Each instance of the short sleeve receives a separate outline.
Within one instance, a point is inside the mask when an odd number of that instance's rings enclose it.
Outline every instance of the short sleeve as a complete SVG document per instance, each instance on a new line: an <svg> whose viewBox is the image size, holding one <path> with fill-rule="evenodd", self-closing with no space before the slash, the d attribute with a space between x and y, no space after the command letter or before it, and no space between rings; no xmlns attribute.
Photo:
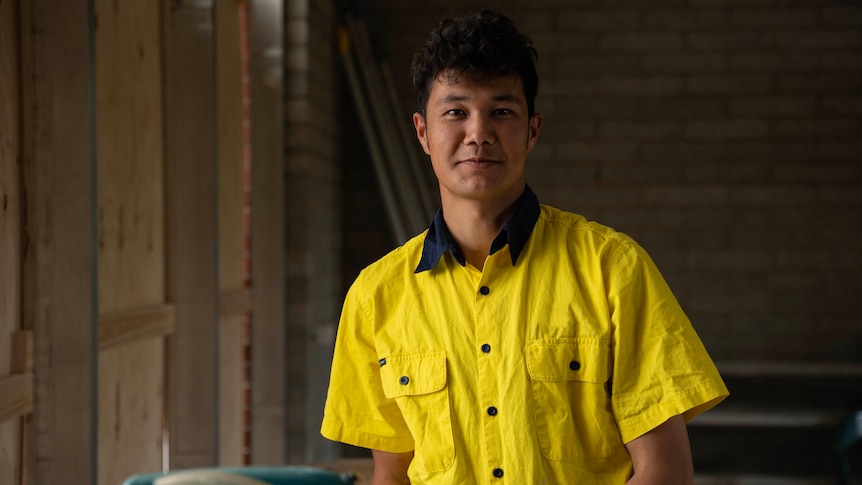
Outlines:
<svg viewBox="0 0 862 485"><path fill-rule="evenodd" d="M673 416L683 415L687 421L717 404L729 394L713 362L689 320L651 259L643 249L631 240L626 240L609 270L607 278L609 307L612 325L613 372L611 389L613 409L623 441L627 443L651 430Z"/></svg>
<svg viewBox="0 0 862 485"><path fill-rule="evenodd" d="M385 397L381 384L378 357L374 343L374 314L362 303L362 282L358 278L349 291L344 304L338 328L328 391L320 433L326 438L356 446L396 453L407 452L414 449L414 441L394 400Z"/></svg>

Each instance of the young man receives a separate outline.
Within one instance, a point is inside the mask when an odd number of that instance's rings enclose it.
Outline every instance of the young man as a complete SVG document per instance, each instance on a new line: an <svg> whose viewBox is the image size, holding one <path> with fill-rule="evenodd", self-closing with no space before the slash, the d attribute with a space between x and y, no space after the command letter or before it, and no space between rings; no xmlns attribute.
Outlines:
<svg viewBox="0 0 862 485"><path fill-rule="evenodd" d="M509 18L486 10L474 16L443 20L414 59L413 76L421 110L413 116L417 137L438 178L442 207L428 229L364 270L350 288L341 317L322 432L326 438L372 449L375 467L372 484L657 484L692 483L693 471L685 422L727 396L726 388L691 325L648 255L629 237L576 215L540 204L525 182L525 160L537 141L543 119L533 108L538 85L532 41L517 32Z"/></svg>

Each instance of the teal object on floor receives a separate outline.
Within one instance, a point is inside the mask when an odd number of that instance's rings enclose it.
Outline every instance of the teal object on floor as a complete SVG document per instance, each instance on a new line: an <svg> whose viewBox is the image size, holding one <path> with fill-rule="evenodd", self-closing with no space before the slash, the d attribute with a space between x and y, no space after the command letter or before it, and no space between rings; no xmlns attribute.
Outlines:
<svg viewBox="0 0 862 485"><path fill-rule="evenodd" d="M850 484L850 465L848 457L848 452L851 447L862 439L862 409L843 419L835 435L834 446L834 451L837 462L838 482L841 485Z"/></svg>
<svg viewBox="0 0 862 485"><path fill-rule="evenodd" d="M165 473L154 473L138 475L129 478L121 485L154 485L157 480L163 477L179 478L184 474L189 477L188 483L208 483L205 479L200 477L222 474L226 477L233 476L243 477L261 482L268 485L339 485L355 483L356 477L350 473L339 473L312 467L290 466L250 466L248 467L222 467L176 470ZM213 480L213 483L229 483L229 480Z"/></svg>

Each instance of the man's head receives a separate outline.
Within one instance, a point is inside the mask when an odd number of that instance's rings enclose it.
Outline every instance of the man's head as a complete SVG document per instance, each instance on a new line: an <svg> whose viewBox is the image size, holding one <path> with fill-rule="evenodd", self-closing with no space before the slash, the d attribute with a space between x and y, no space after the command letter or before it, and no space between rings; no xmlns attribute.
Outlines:
<svg viewBox="0 0 862 485"><path fill-rule="evenodd" d="M414 57L411 72L418 99L420 113L425 114L428 98L433 84L441 75L449 82L456 82L463 77L472 82L481 83L497 77L515 74L521 78L530 117L535 111L534 101L538 90L538 77L535 67L537 53L528 37L518 32L511 19L499 13L487 10L471 16L444 19L430 35L425 45L417 51Z"/></svg>

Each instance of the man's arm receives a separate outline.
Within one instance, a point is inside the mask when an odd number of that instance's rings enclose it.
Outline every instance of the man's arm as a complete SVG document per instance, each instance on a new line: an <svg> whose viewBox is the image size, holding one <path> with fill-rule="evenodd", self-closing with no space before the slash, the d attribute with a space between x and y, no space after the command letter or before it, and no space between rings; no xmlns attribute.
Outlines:
<svg viewBox="0 0 862 485"><path fill-rule="evenodd" d="M650 431L626 444L627 449L633 462L634 475L626 484L635 485L659 484L666 485L691 485L693 481L693 468L691 452L685 421L682 415L677 415Z"/></svg>
<svg viewBox="0 0 862 485"><path fill-rule="evenodd" d="M407 473L408 468L414 456L414 452L400 453L393 453L376 450L372 450L374 469L371 485L409 485L409 481Z"/></svg>

